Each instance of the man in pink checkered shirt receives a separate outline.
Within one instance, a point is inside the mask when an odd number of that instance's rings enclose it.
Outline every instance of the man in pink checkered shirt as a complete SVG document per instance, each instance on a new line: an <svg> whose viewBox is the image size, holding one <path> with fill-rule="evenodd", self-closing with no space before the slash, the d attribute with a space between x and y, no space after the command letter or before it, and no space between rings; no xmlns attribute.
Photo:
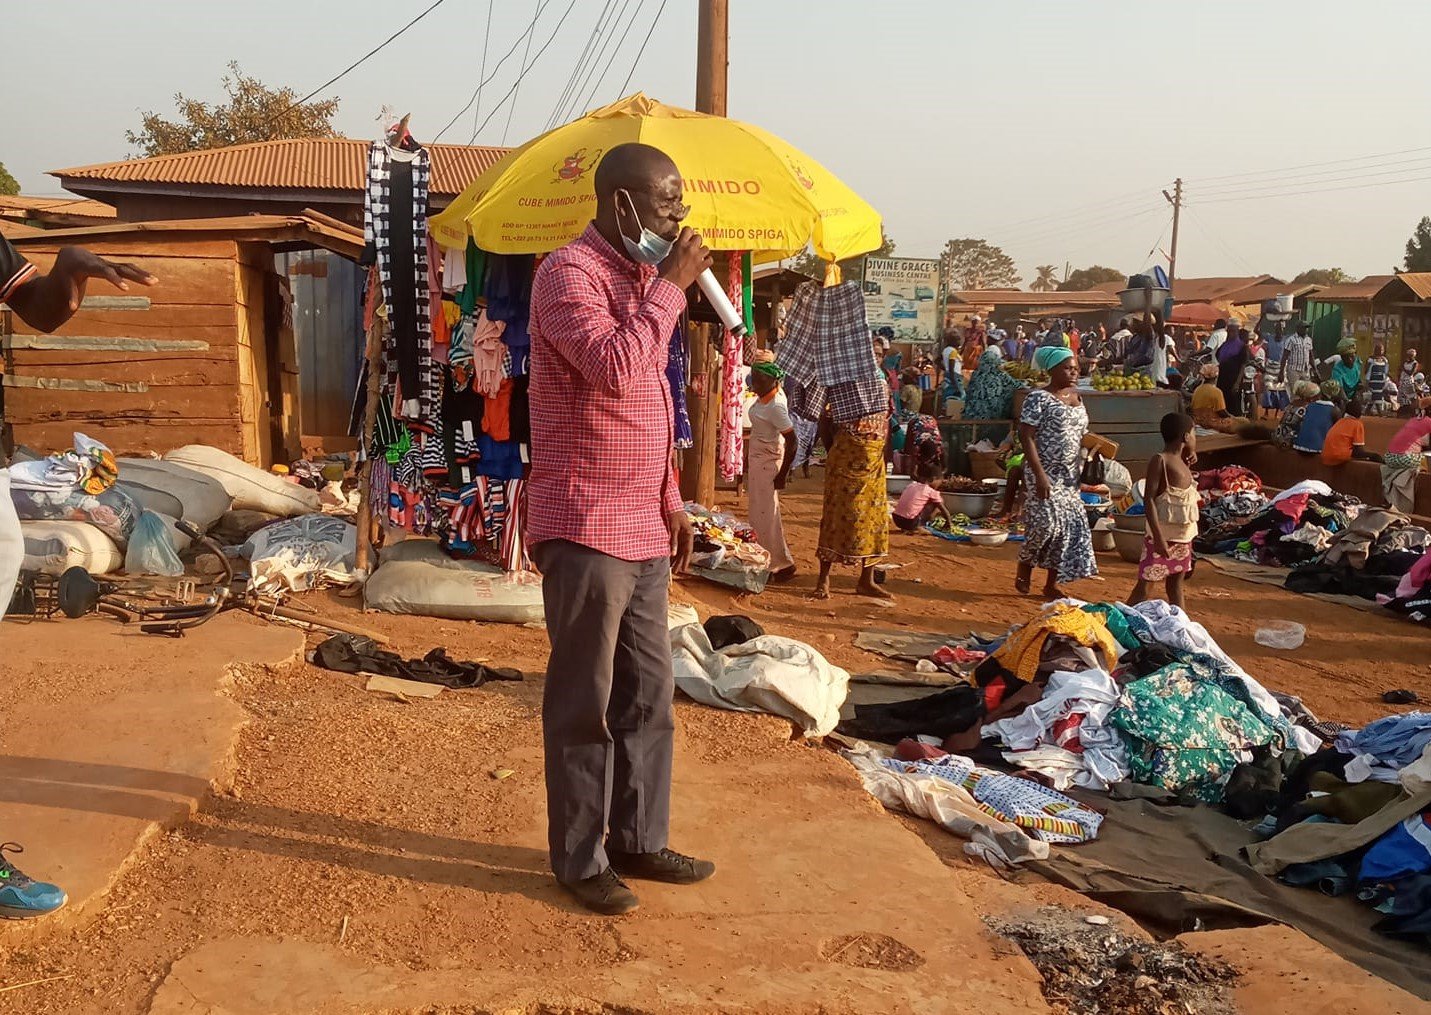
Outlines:
<svg viewBox="0 0 1431 1015"><path fill-rule="evenodd" d="M672 665L667 630L667 595L671 569L683 570L693 542L673 466L673 409L665 373L671 336L686 305L685 291L712 262L700 238L679 224L686 215L680 174L669 156L644 144L611 148L595 170L596 217L580 237L543 261L532 288L530 401L532 434L526 538L542 574L546 621L552 648L544 692L543 718L550 857L557 880L586 907L609 916L630 912L639 904L621 875L687 885L710 877L715 865L667 849L674 723Z"/></svg>

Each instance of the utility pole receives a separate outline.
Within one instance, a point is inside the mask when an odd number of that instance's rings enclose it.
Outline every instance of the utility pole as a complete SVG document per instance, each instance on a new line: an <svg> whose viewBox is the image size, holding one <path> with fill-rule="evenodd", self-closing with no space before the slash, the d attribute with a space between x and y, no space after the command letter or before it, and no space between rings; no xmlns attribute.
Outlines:
<svg viewBox="0 0 1431 1015"><path fill-rule="evenodd" d="M1183 194L1183 181L1179 178L1175 180L1173 194L1169 195L1165 189L1162 193L1164 197L1172 205L1173 211L1168 277L1170 290L1176 277L1176 266L1180 218Z"/></svg>
<svg viewBox="0 0 1431 1015"><path fill-rule="evenodd" d="M711 340L712 334L721 325L697 325L691 340L690 415L692 422L692 446L685 455L681 476L682 496L710 508L715 506L716 463L721 403L721 383L719 359ZM696 73L696 111L721 116L727 115L728 45L728 0L700 0Z"/></svg>

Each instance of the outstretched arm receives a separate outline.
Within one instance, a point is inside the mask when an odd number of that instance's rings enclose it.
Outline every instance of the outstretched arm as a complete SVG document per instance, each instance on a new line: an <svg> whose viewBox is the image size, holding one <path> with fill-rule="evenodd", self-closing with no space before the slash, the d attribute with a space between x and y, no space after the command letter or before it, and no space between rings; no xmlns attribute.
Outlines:
<svg viewBox="0 0 1431 1015"><path fill-rule="evenodd" d="M122 291L128 291L130 281L150 287L156 283L155 277L134 265L107 261L80 247L65 247L60 249L50 272L42 276L32 274L8 295L6 301L28 325L44 332L53 331L68 321L82 305L89 279L103 279ZM6 253L13 254L13 249L6 243Z"/></svg>

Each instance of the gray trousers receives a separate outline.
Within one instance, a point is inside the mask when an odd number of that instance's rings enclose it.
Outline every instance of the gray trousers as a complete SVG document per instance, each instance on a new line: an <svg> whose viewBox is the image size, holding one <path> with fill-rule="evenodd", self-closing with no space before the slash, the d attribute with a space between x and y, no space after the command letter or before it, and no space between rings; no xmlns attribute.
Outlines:
<svg viewBox="0 0 1431 1015"><path fill-rule="evenodd" d="M543 720L550 859L557 880L568 883L594 876L607 867L606 838L620 852L655 852L667 846L674 726L674 681L667 623L669 560L665 557L639 562L625 561L575 543L551 540L537 545L532 554L542 572L546 623L552 649L544 689Z"/></svg>

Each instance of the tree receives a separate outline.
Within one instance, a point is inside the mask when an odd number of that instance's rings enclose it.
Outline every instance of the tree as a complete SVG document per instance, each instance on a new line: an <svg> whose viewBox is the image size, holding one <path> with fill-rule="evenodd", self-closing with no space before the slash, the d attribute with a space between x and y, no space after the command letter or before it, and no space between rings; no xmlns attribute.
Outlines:
<svg viewBox="0 0 1431 1015"><path fill-rule="evenodd" d="M867 254L852 258L839 262L843 279L848 281L861 279L863 272L863 261L865 257L875 257L882 258L892 256L895 250L895 243L882 229L882 240L880 246ZM791 269L819 280L823 280L827 262L808 248L792 260Z"/></svg>
<svg viewBox="0 0 1431 1015"><path fill-rule="evenodd" d="M11 196L21 194L21 189L20 184L6 168L3 163L0 163L0 195L4 195Z"/></svg>
<svg viewBox="0 0 1431 1015"><path fill-rule="evenodd" d="M1058 285L1056 265L1041 265L1036 267L1037 276L1034 281L1030 283L1030 289L1037 292L1044 292L1053 291Z"/></svg>
<svg viewBox="0 0 1431 1015"><path fill-rule="evenodd" d="M1417 226L1413 236L1407 241L1404 265L1407 272L1422 272L1431 271L1431 217L1423 217Z"/></svg>
<svg viewBox="0 0 1431 1015"><path fill-rule="evenodd" d="M271 89L253 77L243 74L237 62L231 61L221 83L229 102L211 105L178 93L174 96L179 118L170 120L152 111L143 113L140 131L126 131L126 139L145 157L284 138L337 136L331 122L339 107L339 99L333 98L295 105L300 96L291 88Z"/></svg>
<svg viewBox="0 0 1431 1015"><path fill-rule="evenodd" d="M1329 286L1345 284L1354 280L1342 268L1314 268L1305 270L1294 277L1291 281L1290 285L1308 285Z"/></svg>
<svg viewBox="0 0 1431 1015"><path fill-rule="evenodd" d="M1060 291L1087 291L1102 283L1126 281L1127 276L1120 270L1098 265L1072 271L1066 280L1056 287Z"/></svg>
<svg viewBox="0 0 1431 1015"><path fill-rule="evenodd" d="M998 247L980 239L965 238L948 241L940 257L949 291L998 288L1015 288L1022 282L1013 259Z"/></svg>

